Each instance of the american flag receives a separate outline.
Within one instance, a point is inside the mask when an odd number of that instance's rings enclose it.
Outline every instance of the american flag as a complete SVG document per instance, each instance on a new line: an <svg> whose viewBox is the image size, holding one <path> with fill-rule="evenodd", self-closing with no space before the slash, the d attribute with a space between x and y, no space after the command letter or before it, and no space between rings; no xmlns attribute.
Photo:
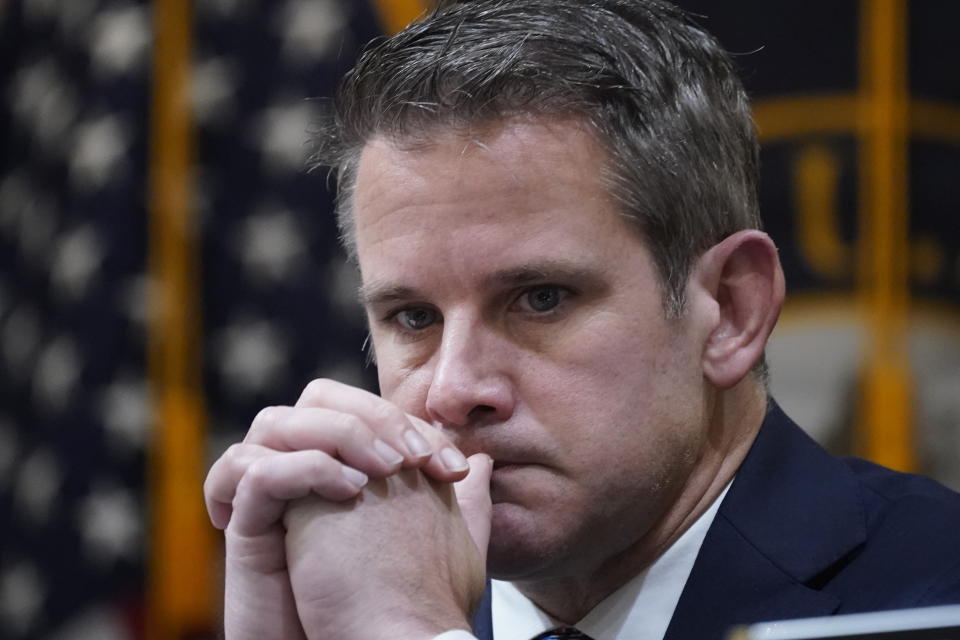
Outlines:
<svg viewBox="0 0 960 640"><path fill-rule="evenodd" d="M149 298L147 193L154 17L150 2L131 0L8 0L0 8L0 470L0 638L94 638L107 640L143 637L149 514L145 464L155 422L146 364ZM196 130L195 214L200 232L201 270L193 275L202 293L202 355L211 457L240 436L260 406L293 402L306 380L322 375L370 386L372 373L362 367L363 321L354 300L356 277L339 252L325 176L304 174L306 132L323 104L308 97L327 96L362 44L381 32L374 7L348 0L199 0L193 3L192 106Z"/></svg>

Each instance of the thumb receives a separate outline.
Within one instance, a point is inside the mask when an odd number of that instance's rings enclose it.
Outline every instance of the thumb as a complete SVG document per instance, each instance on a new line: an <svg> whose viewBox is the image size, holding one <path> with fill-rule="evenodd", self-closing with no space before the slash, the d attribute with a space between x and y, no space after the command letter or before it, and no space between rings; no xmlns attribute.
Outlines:
<svg viewBox="0 0 960 640"><path fill-rule="evenodd" d="M467 477L454 484L457 501L471 535L485 562L491 527L492 505L490 494L490 481L493 463L492 458L485 454L481 453L470 456L468 460L470 468Z"/></svg>

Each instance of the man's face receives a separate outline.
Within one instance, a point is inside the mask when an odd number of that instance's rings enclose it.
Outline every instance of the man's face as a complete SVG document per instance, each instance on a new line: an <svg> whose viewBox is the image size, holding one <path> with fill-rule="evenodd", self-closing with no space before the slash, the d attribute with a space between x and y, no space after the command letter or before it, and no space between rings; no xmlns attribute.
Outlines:
<svg viewBox="0 0 960 640"><path fill-rule="evenodd" d="M600 177L604 154L588 130L572 120L508 122L471 137L452 133L434 138L429 145L403 150L380 138L367 144L361 159L354 203L357 249L383 395L408 412L441 425L466 454L484 451L495 459L491 490L494 504L489 564L493 576L516 579L562 576L594 570L640 540L660 518L684 484L704 445L704 386L701 367L703 341L691 319L666 320L655 268L637 231L619 213Z"/></svg>

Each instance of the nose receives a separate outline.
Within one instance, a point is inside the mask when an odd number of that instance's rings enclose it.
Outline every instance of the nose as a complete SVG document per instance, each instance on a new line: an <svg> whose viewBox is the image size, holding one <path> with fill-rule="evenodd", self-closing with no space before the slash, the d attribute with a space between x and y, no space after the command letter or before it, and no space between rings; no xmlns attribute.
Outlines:
<svg viewBox="0 0 960 640"><path fill-rule="evenodd" d="M444 320L443 335L439 349L434 355L435 363L426 401L426 409L430 418L448 426L466 426L485 421L504 421L512 414L515 402L515 393L507 369L510 359L504 348L504 339L492 331L467 319L461 321L448 317Z"/></svg>

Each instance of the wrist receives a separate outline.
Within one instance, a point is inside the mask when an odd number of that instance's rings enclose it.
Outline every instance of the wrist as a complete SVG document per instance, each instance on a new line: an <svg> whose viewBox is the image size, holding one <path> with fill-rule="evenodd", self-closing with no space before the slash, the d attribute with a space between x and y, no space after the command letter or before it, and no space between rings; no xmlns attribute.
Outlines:
<svg viewBox="0 0 960 640"><path fill-rule="evenodd" d="M351 616L350 621L338 624L330 620L311 622L309 613L302 612L301 620L308 640L322 640L335 637L339 640L369 640L373 638L402 638L406 640L433 640L454 631L462 631L468 635L454 635L453 638L471 637L471 626L460 613L445 613L431 607L421 612L392 612L381 610L360 616Z"/></svg>
<svg viewBox="0 0 960 640"><path fill-rule="evenodd" d="M226 640L298 640L307 638L300 623L288 575L285 571L276 571L269 574L256 574L228 560L226 570L224 609L224 635Z"/></svg>

